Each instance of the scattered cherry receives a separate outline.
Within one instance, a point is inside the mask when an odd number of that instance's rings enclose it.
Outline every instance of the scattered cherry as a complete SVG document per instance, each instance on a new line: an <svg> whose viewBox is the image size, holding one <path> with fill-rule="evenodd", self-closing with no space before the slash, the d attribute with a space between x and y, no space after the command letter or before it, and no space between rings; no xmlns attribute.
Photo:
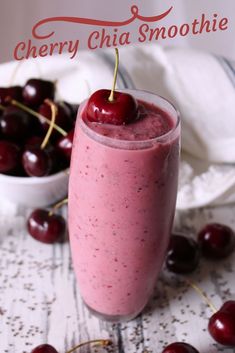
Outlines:
<svg viewBox="0 0 235 353"><path fill-rule="evenodd" d="M198 353L200 352L191 345L187 343L183 342L175 342L165 347L165 349L161 352L164 353Z"/></svg>
<svg viewBox="0 0 235 353"><path fill-rule="evenodd" d="M32 78L28 80L23 88L23 98L25 103L30 106L38 106L43 103L44 99L49 99L53 100L54 99L55 91L55 85L53 82L45 80Z"/></svg>
<svg viewBox="0 0 235 353"><path fill-rule="evenodd" d="M57 142L57 148L60 153L69 160L70 160L72 151L73 142L74 134L74 130L72 130L65 136L60 138Z"/></svg>
<svg viewBox="0 0 235 353"><path fill-rule="evenodd" d="M223 345L228 346L235 347L235 301L230 300L224 303L220 309L211 317L208 324L208 328L209 332L216 342L217 342Z"/></svg>
<svg viewBox="0 0 235 353"><path fill-rule="evenodd" d="M30 215L28 219L27 226L29 234L34 238L39 241L44 243L51 244L62 240L65 233L66 228L66 224L64 219L62 216L54 214L50 215L49 211L41 209L35 209Z"/></svg>
<svg viewBox="0 0 235 353"><path fill-rule="evenodd" d="M20 86L12 86L8 88L8 97L6 98L14 99L20 101L22 101L22 94L23 88Z"/></svg>
<svg viewBox="0 0 235 353"><path fill-rule="evenodd" d="M7 141L3 140L0 140L0 173L8 173L14 170L18 165L19 164L20 150L19 146L12 142Z"/></svg>
<svg viewBox="0 0 235 353"><path fill-rule="evenodd" d="M198 235L198 239L201 249L202 253L205 257L218 259L223 258L231 254L234 249L235 243L235 236L233 230L228 226L217 223L212 223L207 225L200 231Z"/></svg>
<svg viewBox="0 0 235 353"><path fill-rule="evenodd" d="M58 353L58 351L52 346L48 344L43 344L41 345L40 345L34 348L31 352L32 353Z"/></svg>
<svg viewBox="0 0 235 353"><path fill-rule="evenodd" d="M99 90L92 94L87 103L86 110L86 114L89 121L109 124L120 125L130 123L138 118L138 105L136 100L130 94L118 92L114 92L114 100L109 102L110 91L102 89L103 90Z"/></svg>
<svg viewBox="0 0 235 353"><path fill-rule="evenodd" d="M169 246L166 259L166 266L169 271L177 273L189 273L195 270L199 264L200 254L199 247L196 241L181 234L173 234L171 237Z"/></svg>
<svg viewBox="0 0 235 353"><path fill-rule="evenodd" d="M29 176L40 177L44 176L49 175L52 169L53 164L50 155L46 149L42 149L39 147L36 146L32 147L28 147L24 152L22 156L22 163L25 171Z"/></svg>

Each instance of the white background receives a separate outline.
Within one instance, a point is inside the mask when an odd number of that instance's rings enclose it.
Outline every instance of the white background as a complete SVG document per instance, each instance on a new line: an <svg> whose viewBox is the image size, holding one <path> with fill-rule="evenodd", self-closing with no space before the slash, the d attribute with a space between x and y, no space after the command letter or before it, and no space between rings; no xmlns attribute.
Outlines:
<svg viewBox="0 0 235 353"><path fill-rule="evenodd" d="M31 31L32 27L37 21L46 17L59 16L72 16L85 17L106 20L117 20L121 21L130 17L130 9L133 4L138 5L140 14L147 16L152 16L165 11L173 4L174 10L167 20L163 20L165 25L180 24L186 22L190 22L195 18L199 17L203 13L211 17L217 12L222 17L228 17L230 22L229 31L212 33L198 36L175 39L168 42L164 41L163 45L178 45L191 46L204 49L218 53L235 59L235 29L234 22L235 4L234 0L143 0L65 0L4 0L0 0L0 62L13 59L13 50L16 44L20 41L31 38ZM53 41L76 39L85 39L91 30L90 26L65 23L57 24L53 23L51 28L56 29L56 35L53 39ZM137 20L127 29L134 31L139 24ZM38 41L37 45L42 45L42 41ZM50 29L48 25L43 30Z"/></svg>

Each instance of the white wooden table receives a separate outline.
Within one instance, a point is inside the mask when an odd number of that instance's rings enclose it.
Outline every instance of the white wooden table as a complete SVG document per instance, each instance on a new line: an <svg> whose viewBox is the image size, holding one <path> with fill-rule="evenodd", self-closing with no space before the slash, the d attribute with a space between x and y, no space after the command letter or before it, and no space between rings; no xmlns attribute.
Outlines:
<svg viewBox="0 0 235 353"><path fill-rule="evenodd" d="M207 332L207 325L211 312L199 295L182 280L163 271L157 284L154 297L142 315L132 322L120 325L109 324L92 317L82 303L79 292L73 272L68 242L55 245L47 245L37 242L28 235L25 226L26 215L29 211L22 208L16 208L6 212L1 203L0 224L0 353L30 353L33 347L39 344L48 342L56 347L59 353L65 353L67 349L82 341L99 338L111 338L115 344L107 351L117 353L135 353L160 352L165 345L175 341L186 341L194 345L201 353L234 352L234 349L224 348L214 343ZM224 300L235 299L235 253L229 258L219 262L210 262L203 259L198 270L188 277L199 285L218 308ZM213 221L221 222L230 225L235 229L235 204L224 207L189 211L177 214L175 225L176 229L194 235L197 230L206 223ZM96 348L89 349L85 348L81 352L104 352L104 349Z"/></svg>

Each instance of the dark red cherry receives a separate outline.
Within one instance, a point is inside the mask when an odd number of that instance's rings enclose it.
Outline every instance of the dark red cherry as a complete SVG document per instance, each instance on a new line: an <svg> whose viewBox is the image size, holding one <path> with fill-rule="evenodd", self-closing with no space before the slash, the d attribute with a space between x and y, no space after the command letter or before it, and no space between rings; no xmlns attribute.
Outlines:
<svg viewBox="0 0 235 353"><path fill-rule="evenodd" d="M220 309L220 310L215 313L210 319L208 324L208 328L209 332L216 342L217 342L223 345L228 346L235 347L235 301L230 300L224 303Z"/></svg>
<svg viewBox="0 0 235 353"><path fill-rule="evenodd" d="M62 216L54 214L49 216L49 211L41 209L35 209L30 215L28 219L27 226L29 234L34 238L39 241L45 243L51 244L62 240L65 233L66 228L66 224L64 219Z"/></svg>
<svg viewBox="0 0 235 353"><path fill-rule="evenodd" d="M49 99L53 100L55 95L55 85L53 82L45 80L39 79L29 79L23 88L23 98L25 103L30 106L38 106L43 103L44 99Z"/></svg>
<svg viewBox="0 0 235 353"><path fill-rule="evenodd" d="M43 344L41 345L36 347L30 352L33 353L58 353L58 351L52 346L48 344Z"/></svg>
<svg viewBox="0 0 235 353"><path fill-rule="evenodd" d="M199 247L196 241L191 238L185 236L181 234L173 234L171 237L167 254L166 259L166 266L169 271L177 273L189 273L195 270L199 264L200 254Z"/></svg>
<svg viewBox="0 0 235 353"><path fill-rule="evenodd" d="M22 162L25 172L30 176L40 177L44 176L49 175L52 169L53 164L49 154L46 149L40 149L42 148L36 146L34 147L30 147L25 150L22 156Z"/></svg>
<svg viewBox="0 0 235 353"><path fill-rule="evenodd" d="M19 100L17 101L22 101L22 87L18 86L13 86L11 87L1 87L0 90L0 104L5 105L9 104L9 100L12 99Z"/></svg>
<svg viewBox="0 0 235 353"><path fill-rule="evenodd" d="M79 107L79 105L77 104L73 104L63 101L63 105L64 104L68 107L70 111L70 115L74 123L76 120L77 114Z"/></svg>
<svg viewBox="0 0 235 353"><path fill-rule="evenodd" d="M32 124L32 117L28 114L25 112L14 107L14 108L11 107L7 107L4 112L2 116L0 118L0 127L2 134L5 138L13 140L18 141L24 140L30 133Z"/></svg>
<svg viewBox="0 0 235 353"><path fill-rule="evenodd" d="M2 140L0 142L0 173L8 173L15 169L19 164L20 156L20 148L14 143L8 141Z"/></svg>
<svg viewBox="0 0 235 353"><path fill-rule="evenodd" d="M12 86L8 88L8 96L10 99L14 99L21 102L23 98L22 99L22 94L23 88L20 86Z"/></svg>
<svg viewBox="0 0 235 353"><path fill-rule="evenodd" d="M226 257L233 252L235 245L235 236L233 230L229 227L225 225L217 223L212 223L207 225L200 231L198 235L198 239L201 249L202 253L205 257L217 259Z"/></svg>
<svg viewBox="0 0 235 353"><path fill-rule="evenodd" d="M70 109L63 103L58 102L60 103L55 103L55 104L57 108L57 113L55 121L56 124L60 127L67 131L69 131L73 125ZM38 112L43 116L50 120L51 120L52 115L51 108L47 103L44 103L40 105ZM43 128L44 131L47 131L49 127L48 123L44 122L46 121L41 120L41 124ZM54 130L52 135L58 135L58 132Z"/></svg>
<svg viewBox="0 0 235 353"><path fill-rule="evenodd" d="M60 153L69 160L70 160L72 151L73 142L74 134L74 130L71 130L66 136L62 136L57 142L57 148Z"/></svg>
<svg viewBox="0 0 235 353"><path fill-rule="evenodd" d="M99 90L92 94L87 103L86 108L86 115L89 121L109 124L118 125L127 124L137 119L139 114L138 113L138 106L137 101L130 94L114 91L114 99L111 103L109 100L110 92L111 91L103 89Z"/></svg>
<svg viewBox="0 0 235 353"><path fill-rule="evenodd" d="M200 352L191 345L187 343L183 342L176 342L171 344L166 347L165 348L162 352L163 353L198 353Z"/></svg>
<svg viewBox="0 0 235 353"><path fill-rule="evenodd" d="M8 88L6 87L0 87L0 104L5 105L6 101L6 99L8 96Z"/></svg>
<svg viewBox="0 0 235 353"><path fill-rule="evenodd" d="M44 137L40 136L32 136L28 138L25 143L25 149L33 147L40 147L44 139Z"/></svg>

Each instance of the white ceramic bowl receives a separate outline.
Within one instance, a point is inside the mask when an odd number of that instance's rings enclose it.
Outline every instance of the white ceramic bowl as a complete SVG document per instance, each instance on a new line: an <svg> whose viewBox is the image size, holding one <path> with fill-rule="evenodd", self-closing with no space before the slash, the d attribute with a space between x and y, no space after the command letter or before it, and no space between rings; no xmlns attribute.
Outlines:
<svg viewBox="0 0 235 353"><path fill-rule="evenodd" d="M57 80L57 88L61 98L70 102L80 102L97 89L109 87L112 83L114 62L114 55L101 54L97 55L93 53L84 51L80 53L79 61L76 60L72 61L65 56L58 56L38 60L36 66L34 60L29 59L20 69L14 83L23 85L29 77L38 77L39 71L43 72L42 78ZM34 178L36 177L14 177L0 174L0 199L7 200L11 202L29 207L44 207L53 204L67 196L68 188L68 172L64 171L47 177ZM7 84L11 81L12 73L18 64L13 62L0 65L0 71L1 81ZM127 72L120 65L117 86L119 89L126 88L132 88L133 84ZM94 71L96 78L94 81ZM78 89L78 87L83 87L83 89Z"/></svg>
<svg viewBox="0 0 235 353"><path fill-rule="evenodd" d="M1 199L6 200L11 202L30 207L44 207L52 204L66 197L68 188L68 169L67 171L63 171L56 174L45 177L16 177L0 174L0 193Z"/></svg>

